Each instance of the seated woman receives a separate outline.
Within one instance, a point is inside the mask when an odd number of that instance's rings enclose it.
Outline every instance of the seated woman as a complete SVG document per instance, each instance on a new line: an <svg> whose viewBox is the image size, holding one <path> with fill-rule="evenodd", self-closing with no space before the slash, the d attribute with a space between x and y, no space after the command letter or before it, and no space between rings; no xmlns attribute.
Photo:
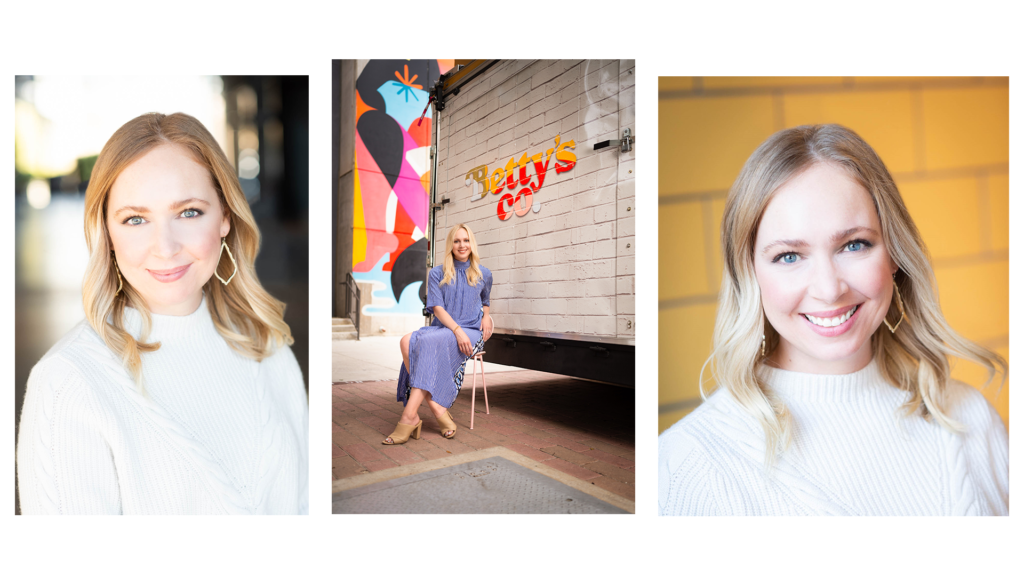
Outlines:
<svg viewBox="0 0 1024 576"><path fill-rule="evenodd" d="M481 265L474 236L468 226L459 223L447 234L444 263L431 269L428 280L427 307L433 310L434 319L431 324L403 337L400 342L403 358L397 389L397 400L403 402L405 407L396 429L382 444L401 444L420 437L422 422L418 415L419 406L425 401L438 422L442 436L449 439L455 436L457 428L448 410L454 402L461 388L466 360L481 350L493 331L493 326L489 311L492 276L490 270Z"/></svg>
<svg viewBox="0 0 1024 576"><path fill-rule="evenodd" d="M949 355L986 366L990 381L999 367L1005 377L1007 366L1001 357L964 339L949 327L940 310L933 272L920 236L887 169L871 147L853 132L835 124L786 129L770 137L748 159L727 197L721 234L725 264L711 358L714 379L720 389L659 437L659 508L662 515L1004 515L1008 513L1008 438L1000 417L976 389L950 378Z"/></svg>
<svg viewBox="0 0 1024 576"><path fill-rule="evenodd" d="M308 507L308 407L302 374L290 347L292 333L283 319L284 305L265 291L254 272L260 234L231 164L209 132L194 117L182 114L144 114L120 127L103 147L94 167L85 196L85 228L90 258L83 289L86 320L69 332L34 367L28 381L17 446L19 490L22 511L27 514L306 514Z"/></svg>

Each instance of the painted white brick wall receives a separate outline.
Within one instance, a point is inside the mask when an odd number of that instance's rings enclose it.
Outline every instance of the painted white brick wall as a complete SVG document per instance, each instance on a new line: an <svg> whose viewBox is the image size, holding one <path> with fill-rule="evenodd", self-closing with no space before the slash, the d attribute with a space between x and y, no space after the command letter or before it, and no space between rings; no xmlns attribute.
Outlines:
<svg viewBox="0 0 1024 576"><path fill-rule="evenodd" d="M435 258L439 263L450 226L465 222L476 234L483 264L492 270L495 281L491 296L491 312L497 327L584 335L634 337L635 257L634 151L592 150L599 141L619 138L625 127L635 131L634 60L501 61L499 62L449 101L440 116L438 156L438 197L447 197L451 202L437 212ZM542 189L532 197L541 210L501 221L497 215L498 194L471 202L471 189L465 185L467 171L486 164L489 173L526 153L532 156L555 146L555 137L560 135L562 141L575 140L576 167L558 175L551 160ZM527 170L536 183L536 174L532 166Z"/></svg>

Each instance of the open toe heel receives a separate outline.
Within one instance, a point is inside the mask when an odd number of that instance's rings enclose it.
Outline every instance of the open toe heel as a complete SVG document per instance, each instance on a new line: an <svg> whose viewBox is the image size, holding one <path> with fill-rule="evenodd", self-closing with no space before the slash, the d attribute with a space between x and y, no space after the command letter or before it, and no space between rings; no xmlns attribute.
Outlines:
<svg viewBox="0 0 1024 576"><path fill-rule="evenodd" d="M437 418L441 431L442 437L449 439L454 438L457 430L457 427L449 412L447 412L442 416L438 416Z"/></svg>
<svg viewBox="0 0 1024 576"><path fill-rule="evenodd" d="M419 440L422 426L422 419L415 425L409 425L398 423L394 432L381 443L385 445L396 445L405 443L411 438ZM387 442L389 437L392 442Z"/></svg>

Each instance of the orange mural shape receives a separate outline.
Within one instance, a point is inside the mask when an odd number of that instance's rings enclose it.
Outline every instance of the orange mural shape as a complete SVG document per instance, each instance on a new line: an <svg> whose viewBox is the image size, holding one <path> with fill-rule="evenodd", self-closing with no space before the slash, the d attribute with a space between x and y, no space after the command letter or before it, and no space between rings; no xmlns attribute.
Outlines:
<svg viewBox="0 0 1024 576"><path fill-rule="evenodd" d="M424 87L419 84L412 84L418 78L418 74L414 74L410 80L409 75L408 65L403 66L404 70L404 78L395 71L395 75L402 84L413 88L420 89Z"/></svg>
<svg viewBox="0 0 1024 576"><path fill-rule="evenodd" d="M430 188L430 183L431 171L427 170L420 178L420 182L426 192L429 194Z"/></svg>
<svg viewBox="0 0 1024 576"><path fill-rule="evenodd" d="M372 110L376 109L364 103L357 90L356 95L356 119L357 123L361 115L366 112Z"/></svg>
<svg viewBox="0 0 1024 576"><path fill-rule="evenodd" d="M419 121L413 122L409 127L407 131L409 135L420 147L429 146L432 144L432 125L431 118L427 117L423 117L421 122Z"/></svg>

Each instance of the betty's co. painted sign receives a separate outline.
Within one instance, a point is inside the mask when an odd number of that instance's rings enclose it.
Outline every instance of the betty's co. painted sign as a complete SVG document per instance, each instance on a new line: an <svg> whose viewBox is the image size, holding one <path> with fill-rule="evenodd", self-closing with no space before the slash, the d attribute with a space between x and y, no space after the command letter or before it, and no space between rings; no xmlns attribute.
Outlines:
<svg viewBox="0 0 1024 576"><path fill-rule="evenodd" d="M517 161L515 156L511 157L504 167L496 167L492 173L486 164L470 169L466 175L466 186L471 186L472 192L471 201L476 201L486 197L488 193L497 194L506 191L499 199L497 206L497 214L500 220L509 220L514 212L518 216L525 216L532 208L533 212L540 212L540 202L533 199L533 194L538 193L543 186L552 158L556 159L554 169L557 174L571 170L575 165L577 157L571 150L575 148L575 140L561 142L560 135L555 137L555 146L544 153L539 152L531 156L525 152ZM533 168L532 174L527 171L531 164Z"/></svg>

